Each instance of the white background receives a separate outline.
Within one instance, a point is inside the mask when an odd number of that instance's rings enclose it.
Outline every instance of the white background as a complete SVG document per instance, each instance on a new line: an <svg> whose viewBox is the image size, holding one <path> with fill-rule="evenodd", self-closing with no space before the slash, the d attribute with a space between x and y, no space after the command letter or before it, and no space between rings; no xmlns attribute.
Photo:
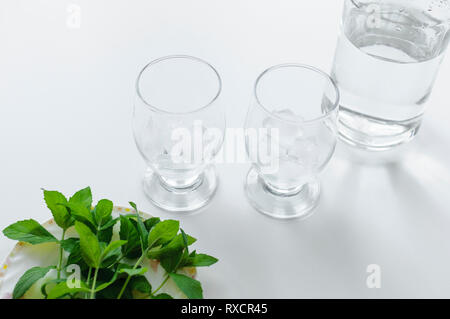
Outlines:
<svg viewBox="0 0 450 319"><path fill-rule="evenodd" d="M57 189L68 195L88 185L92 187L95 199L112 198L116 205L126 205L129 200L134 200L143 211L166 218L175 216L156 209L146 199L141 189L141 176L145 166L135 147L131 130L131 118L135 79L141 67L151 60L169 54L191 54L210 61L221 73L224 85L222 98L226 103L229 127L242 127L254 80L268 66L284 62L307 63L329 71L332 63L342 8L342 1L175 0L1 0L0 5L0 229L20 219L31 218L44 222L50 214L44 204L40 188ZM450 297L450 89L450 59L446 58L428 108L422 130L416 140L393 154L367 156L356 154L340 144L335 156L322 174L323 190L321 205L307 221L279 222L256 213L248 204L243 194L243 181L249 166L236 164L219 165L218 170L221 180L220 188L212 203L198 214L189 216L177 215L186 231L200 239L195 248L219 257L221 262L211 268L199 270L206 297L214 298L419 297ZM381 289L369 289L366 285L368 264L379 264L382 270ZM71 2L81 7L81 24L79 29L67 28L68 6ZM4 258L15 243L0 235L0 259Z"/></svg>

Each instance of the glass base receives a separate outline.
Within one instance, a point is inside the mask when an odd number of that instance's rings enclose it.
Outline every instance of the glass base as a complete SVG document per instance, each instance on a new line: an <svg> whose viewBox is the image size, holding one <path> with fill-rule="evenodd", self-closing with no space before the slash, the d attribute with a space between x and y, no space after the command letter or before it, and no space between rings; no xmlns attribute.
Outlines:
<svg viewBox="0 0 450 319"><path fill-rule="evenodd" d="M339 113L339 120L338 122L340 138L345 142L353 146L364 149L374 151L385 151L410 141L419 131L422 119L422 115L405 121L395 121L385 120L361 114L350 110L341 106Z"/></svg>
<svg viewBox="0 0 450 319"><path fill-rule="evenodd" d="M209 166L199 177L197 181L188 187L182 188L175 188L168 185L161 180L161 178L150 169L148 169L144 177L143 186L144 192L152 203L156 206L164 210L172 212L189 212L197 210L207 205L214 195L216 191L218 183L218 179L215 170L213 166Z"/></svg>
<svg viewBox="0 0 450 319"><path fill-rule="evenodd" d="M250 203L257 211L261 213L277 219L291 219L298 218L303 219L312 215L314 209L318 204L320 196L320 184L317 180L306 184L302 187L295 194L283 195L273 192L263 181L259 176L255 169L252 168L248 173L245 185L245 193Z"/></svg>

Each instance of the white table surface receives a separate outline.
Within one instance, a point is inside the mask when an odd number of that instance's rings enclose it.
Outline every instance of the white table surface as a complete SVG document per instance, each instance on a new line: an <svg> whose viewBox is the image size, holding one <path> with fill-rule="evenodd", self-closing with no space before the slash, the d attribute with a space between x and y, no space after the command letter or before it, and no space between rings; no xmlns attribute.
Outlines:
<svg viewBox="0 0 450 319"><path fill-rule="evenodd" d="M242 127L255 78L265 67L284 62L303 62L330 71L341 17L341 1L175 0L3 0L0 4L0 169L0 229L20 219L31 218L41 221L50 218L40 188L56 189L68 194L88 185L92 187L95 199L111 198L116 205L125 205L132 199L145 211L166 219L175 215L160 211L148 202L141 189L141 178L145 165L135 147L131 131L131 113L134 94L134 82L140 68L151 59L170 54L191 54L207 60L217 67L224 81L223 99L227 101L228 127ZM323 196L315 215L305 221L279 222L256 213L245 200L242 184L249 166L241 164L219 164L220 188L211 204L199 213L191 216L177 215L186 231L199 238L196 248L221 258L215 267L199 270L206 297L217 298L450 297L450 58L444 61L418 139L392 154L357 154L340 143L334 158L322 175ZM369 289L366 284L368 264L378 264L381 268L381 289ZM82 9L80 29L71 29L66 24L68 5L74 3ZM0 260L5 257L15 243L0 235Z"/></svg>

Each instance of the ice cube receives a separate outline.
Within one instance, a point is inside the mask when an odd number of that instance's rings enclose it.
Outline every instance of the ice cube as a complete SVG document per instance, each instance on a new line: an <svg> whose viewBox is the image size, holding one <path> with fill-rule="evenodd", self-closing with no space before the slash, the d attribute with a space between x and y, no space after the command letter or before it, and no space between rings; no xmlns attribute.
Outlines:
<svg viewBox="0 0 450 319"><path fill-rule="evenodd" d="M270 142L271 129L278 129L279 135L280 154L285 154L292 145L297 137L303 136L303 129L301 123L304 120L299 116L298 116L292 111L288 109L284 109L273 112L276 117L268 117L263 120L263 127L267 129L268 138Z"/></svg>
<svg viewBox="0 0 450 319"><path fill-rule="evenodd" d="M293 160L307 168L316 168L319 164L320 149L315 138L297 137L291 146L288 151L288 156Z"/></svg>

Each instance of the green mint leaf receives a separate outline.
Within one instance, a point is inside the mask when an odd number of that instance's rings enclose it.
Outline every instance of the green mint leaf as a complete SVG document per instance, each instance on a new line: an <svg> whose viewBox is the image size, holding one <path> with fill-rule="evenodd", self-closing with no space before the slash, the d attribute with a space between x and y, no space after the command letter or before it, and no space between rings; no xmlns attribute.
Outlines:
<svg viewBox="0 0 450 319"><path fill-rule="evenodd" d="M94 214L97 225L102 225L108 220L112 213L113 209L113 202L109 200L105 199L101 199L97 204L94 210Z"/></svg>
<svg viewBox="0 0 450 319"><path fill-rule="evenodd" d="M193 257L189 256L183 266L194 267L205 267L210 266L218 262L218 259L212 256L205 254L197 254Z"/></svg>
<svg viewBox="0 0 450 319"><path fill-rule="evenodd" d="M87 271L89 267L84 260L82 256L80 242L78 242L72 251L69 255L67 259L66 266L76 264L80 267L82 273L86 273L84 272Z"/></svg>
<svg viewBox="0 0 450 319"><path fill-rule="evenodd" d="M128 264L124 263L120 263L117 265L117 269L116 270L118 274L120 270L125 269L132 269L133 267L133 265Z"/></svg>
<svg viewBox="0 0 450 319"><path fill-rule="evenodd" d="M167 273L175 272L182 259L183 255L183 250L173 250L166 252L161 256L159 260L161 265Z"/></svg>
<svg viewBox="0 0 450 319"><path fill-rule="evenodd" d="M110 277L110 279L105 282L102 283L96 287L95 292L99 292L103 290L104 290L112 285L116 284L116 281L118 277L119 273L118 271L124 267L132 267L126 264L119 264L117 267L117 268L112 277ZM116 297L118 292L117 292L115 297ZM114 299L112 298L107 298L110 299ZM105 292L106 291L102 292L105 293Z"/></svg>
<svg viewBox="0 0 450 319"><path fill-rule="evenodd" d="M67 238L67 239L60 241L60 244L64 250L70 253L74 250L79 242L79 238Z"/></svg>
<svg viewBox="0 0 450 319"><path fill-rule="evenodd" d="M102 261L100 267L101 268L106 269L118 262L118 261L121 257L120 249L116 249L108 254Z"/></svg>
<svg viewBox="0 0 450 319"><path fill-rule="evenodd" d="M35 267L31 268L24 273L20 278L15 286L13 293L13 299L17 299L22 297L31 287L35 282L42 278L52 269L57 268L54 266L47 267Z"/></svg>
<svg viewBox="0 0 450 319"><path fill-rule="evenodd" d="M100 227L100 231L102 231L113 227L119 220L119 218L116 218L112 219L112 218L108 221L104 224L104 225Z"/></svg>
<svg viewBox="0 0 450 319"><path fill-rule="evenodd" d="M112 219L114 218L110 217L109 217L107 222L102 226L100 228L97 232L97 237L101 242L108 243L110 242L113 236L113 228L119 219L119 218Z"/></svg>
<svg viewBox="0 0 450 319"><path fill-rule="evenodd" d="M144 267L142 268L131 269L127 268L123 268L118 271L120 273L125 273L129 275L130 276L135 276L142 275L147 272L148 269Z"/></svg>
<svg viewBox="0 0 450 319"><path fill-rule="evenodd" d="M111 283L105 288L104 288L96 294L96 299L116 299L123 286L126 279L127 278L118 278L118 279ZM133 299L132 293L129 284L126 287L124 294L123 294L121 299ZM103 283L96 288L98 289L103 288ZM105 285L108 284L107 282Z"/></svg>
<svg viewBox="0 0 450 319"><path fill-rule="evenodd" d="M105 249L102 254L101 257L102 260L108 257L109 257L109 255L119 248L127 243L127 241L125 240L117 240L119 241L114 241L109 244Z"/></svg>
<svg viewBox="0 0 450 319"><path fill-rule="evenodd" d="M173 297L166 293L163 293L159 294L155 296L152 297L152 299L173 299Z"/></svg>
<svg viewBox="0 0 450 319"><path fill-rule="evenodd" d="M87 226L82 223L77 221L75 224L75 228L80 237L81 254L84 260L90 267L97 268L100 266L100 262L101 252L100 244L97 238Z"/></svg>
<svg viewBox="0 0 450 319"><path fill-rule="evenodd" d="M113 234L113 227L109 227L111 228L102 229L97 232L97 236L98 240L107 244L111 241Z"/></svg>
<svg viewBox="0 0 450 319"><path fill-rule="evenodd" d="M90 290L84 282L80 281L78 281L77 285L74 285L74 287L70 287L67 285L67 281L63 281L58 284L52 288L48 294L48 299L57 299L65 296L69 294L73 294L81 292L90 292Z"/></svg>
<svg viewBox="0 0 450 319"><path fill-rule="evenodd" d="M31 244L37 244L49 242L58 242L58 240L42 226L36 221L32 219L17 222L7 227L3 230L3 234L10 239L17 240L30 243Z"/></svg>
<svg viewBox="0 0 450 319"><path fill-rule="evenodd" d="M174 251L178 250L182 250L184 246L184 242L182 234L179 234L173 238L168 244L163 247L151 249L148 254L148 258L151 259L155 259L159 260L164 257L163 256L167 254L171 254ZM196 242L196 239L186 234L187 242L189 246Z"/></svg>
<svg viewBox="0 0 450 319"><path fill-rule="evenodd" d="M137 291L141 293L150 295L152 290L152 286L151 285L145 276L141 276L137 275L139 276L134 276L131 280L129 284L131 289Z"/></svg>
<svg viewBox="0 0 450 319"><path fill-rule="evenodd" d="M188 245L189 247L187 236L184 231L183 229L180 229L182 235L184 248L184 254L183 252L184 258L187 258L189 254L189 250Z"/></svg>
<svg viewBox="0 0 450 319"><path fill-rule="evenodd" d="M161 264L166 271L170 273L171 272L177 273L176 272L178 268L182 267L183 261L184 261L189 257L188 242L187 236L182 228L181 230L180 228L183 244L182 249L178 250L178 254L177 259L171 258L170 258L166 260L165 256L161 261Z"/></svg>
<svg viewBox="0 0 450 319"><path fill-rule="evenodd" d="M144 224L148 232L150 232L150 231L154 226L160 222L160 218L156 217L152 217L144 221Z"/></svg>
<svg viewBox="0 0 450 319"><path fill-rule="evenodd" d="M52 279L48 281L47 281L42 285L40 291L41 289L42 296L43 294L46 300L48 296L47 287L50 286L54 286L59 283L67 280L65 279Z"/></svg>
<svg viewBox="0 0 450 319"><path fill-rule="evenodd" d="M185 242L182 234L179 234L171 240L165 247L165 248L172 249L177 249L182 248L185 246ZM186 234L185 235L187 242L188 247L197 241L197 239Z"/></svg>
<svg viewBox="0 0 450 319"><path fill-rule="evenodd" d="M125 240L128 242L122 248L122 253L125 257L133 259L139 257L141 253L141 246L140 237L138 231L131 221L127 218L123 216L120 216L120 228L119 235L121 240Z"/></svg>
<svg viewBox="0 0 450 319"><path fill-rule="evenodd" d="M67 264L68 265L75 264L79 264L82 260L81 249L80 242L78 242L73 248L68 257Z"/></svg>
<svg viewBox="0 0 450 319"><path fill-rule="evenodd" d="M77 192L69 199L69 203L73 204L77 204L85 207L89 209L91 208L92 204L92 193L90 187L87 187Z"/></svg>
<svg viewBox="0 0 450 319"><path fill-rule="evenodd" d="M67 204L67 200L65 196L59 192L55 191L50 191L44 190L44 199L48 208L49 208L57 225L62 228L66 229L73 225L73 220L68 210L64 205Z"/></svg>
<svg viewBox="0 0 450 319"><path fill-rule="evenodd" d="M173 258L175 253L177 254L183 250L184 245L183 236L182 234L179 234L173 238L168 244L163 247L154 248L150 250L147 256L150 259L155 259L159 260L163 259L166 263L167 267L170 269L171 258ZM186 234L187 243L189 247L198 240Z"/></svg>
<svg viewBox="0 0 450 319"><path fill-rule="evenodd" d="M185 295L190 299L202 299L203 297L203 293L202 288L200 282L187 276L180 274L170 273L172 274L169 274L170 277Z"/></svg>
<svg viewBox="0 0 450 319"><path fill-rule="evenodd" d="M77 264L81 268L81 272L83 273L88 270L89 267L83 259L81 249L80 242L78 241L74 248L67 258L66 267L69 265Z"/></svg>
<svg viewBox="0 0 450 319"><path fill-rule="evenodd" d="M148 246L151 247L164 244L170 241L177 235L179 228L179 221L171 220L166 220L156 224L150 232L148 238Z"/></svg>
<svg viewBox="0 0 450 319"><path fill-rule="evenodd" d="M89 208L88 208L81 204L77 203L69 203L65 205L70 209L72 215L75 219L76 220L85 224L94 229L96 228L96 223L94 219L94 217Z"/></svg>
<svg viewBox="0 0 450 319"><path fill-rule="evenodd" d="M132 202L129 202L130 205L134 208L136 217L137 219L137 227L140 238L142 253L148 246L148 232L144 224L137 208L136 204Z"/></svg>

